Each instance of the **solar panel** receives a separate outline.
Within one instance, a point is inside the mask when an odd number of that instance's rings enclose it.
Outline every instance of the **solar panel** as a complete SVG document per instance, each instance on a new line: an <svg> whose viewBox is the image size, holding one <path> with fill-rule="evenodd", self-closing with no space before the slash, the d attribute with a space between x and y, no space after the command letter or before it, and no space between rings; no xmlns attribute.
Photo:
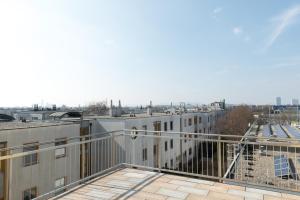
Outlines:
<svg viewBox="0 0 300 200"><path fill-rule="evenodd" d="M280 177L285 176L289 176L290 174L290 168L288 160L284 155L280 155L278 156L274 156L274 162L275 176Z"/></svg>

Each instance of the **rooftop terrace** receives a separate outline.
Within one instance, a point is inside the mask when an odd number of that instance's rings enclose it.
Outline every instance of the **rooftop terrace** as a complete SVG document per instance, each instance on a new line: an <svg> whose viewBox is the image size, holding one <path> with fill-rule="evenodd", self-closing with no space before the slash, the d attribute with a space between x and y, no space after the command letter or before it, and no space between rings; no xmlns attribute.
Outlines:
<svg viewBox="0 0 300 200"><path fill-rule="evenodd" d="M154 172L140 170L129 168L123 168L98 178L54 199L67 200L76 200L117 199L140 200L152 199L155 200L175 200L179 199L192 200L218 200L222 199L227 200L242 200L246 199L269 200L284 200L300 199L300 197L295 195L246 187L226 184L204 180L191 178L180 176Z"/></svg>

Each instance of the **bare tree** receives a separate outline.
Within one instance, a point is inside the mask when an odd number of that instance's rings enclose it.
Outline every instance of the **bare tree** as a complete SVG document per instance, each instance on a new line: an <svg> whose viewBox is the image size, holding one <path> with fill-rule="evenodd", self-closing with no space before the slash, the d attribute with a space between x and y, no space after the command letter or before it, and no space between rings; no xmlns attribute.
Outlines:
<svg viewBox="0 0 300 200"><path fill-rule="evenodd" d="M107 114L108 110L108 107L105 101L99 101L97 102L91 102L87 108L86 113L88 114L92 114L103 115Z"/></svg>
<svg viewBox="0 0 300 200"><path fill-rule="evenodd" d="M231 110L226 113L224 117L219 119L216 124L216 129L217 133L221 134L232 135L244 135L248 128L248 124L253 122L254 118L250 108L247 106L237 106Z"/></svg>

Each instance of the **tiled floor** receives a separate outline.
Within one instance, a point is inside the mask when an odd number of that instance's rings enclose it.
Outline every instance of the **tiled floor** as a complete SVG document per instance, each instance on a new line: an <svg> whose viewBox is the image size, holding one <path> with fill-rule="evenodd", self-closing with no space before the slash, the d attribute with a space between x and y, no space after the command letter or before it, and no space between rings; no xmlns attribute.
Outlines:
<svg viewBox="0 0 300 200"><path fill-rule="evenodd" d="M126 168L112 173L104 177L100 178L81 187L76 190L61 197L60 200L86 200L117 199L140 200L177 200L181 199L190 200L279 200L300 199L300 196L292 195L269 191L261 190L238 186L230 185L197 179L165 174L139 170Z"/></svg>

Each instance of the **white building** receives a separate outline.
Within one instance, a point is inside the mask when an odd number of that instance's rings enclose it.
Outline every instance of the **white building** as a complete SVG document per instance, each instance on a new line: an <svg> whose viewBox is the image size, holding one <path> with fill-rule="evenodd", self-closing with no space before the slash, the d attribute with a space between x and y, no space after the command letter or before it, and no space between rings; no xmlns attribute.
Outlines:
<svg viewBox="0 0 300 200"><path fill-rule="evenodd" d="M0 165L0 199L30 199L38 194L43 194L80 179L80 146L76 147L65 147L51 150L43 151L28 155L4 160L1 160ZM6 122L4 123L0 123L0 140L1 156L37 150L66 144L69 142L68 138L80 136L80 125L78 124L67 122L34 122L27 123L17 122Z"/></svg>
<svg viewBox="0 0 300 200"><path fill-rule="evenodd" d="M111 116L104 116L90 117L89 119L92 123L91 127L92 131L92 135L95 135L107 132L126 129L135 130L142 130L145 132L135 132L136 137L127 136L125 141L119 142L120 145L125 145L124 149L129 149L131 150L126 152L126 162L133 164L151 167L176 168L185 163L195 156L195 142L192 138L180 139L180 137L185 137L186 135L179 132L194 133L214 133L214 128L217 118L221 116L223 112L222 110L201 111L174 113L170 112L166 113L152 113L149 107L147 113L137 114L116 115L117 111L110 111ZM159 135L164 136L159 138L151 137L142 137L143 134L150 135ZM95 163L92 163L92 170L98 171L100 166ZM95 146L92 151L98 157L97 147ZM146 131L163 131L160 133L151 133ZM121 109L120 106L114 109ZM131 132L127 132L127 134L131 134Z"/></svg>

